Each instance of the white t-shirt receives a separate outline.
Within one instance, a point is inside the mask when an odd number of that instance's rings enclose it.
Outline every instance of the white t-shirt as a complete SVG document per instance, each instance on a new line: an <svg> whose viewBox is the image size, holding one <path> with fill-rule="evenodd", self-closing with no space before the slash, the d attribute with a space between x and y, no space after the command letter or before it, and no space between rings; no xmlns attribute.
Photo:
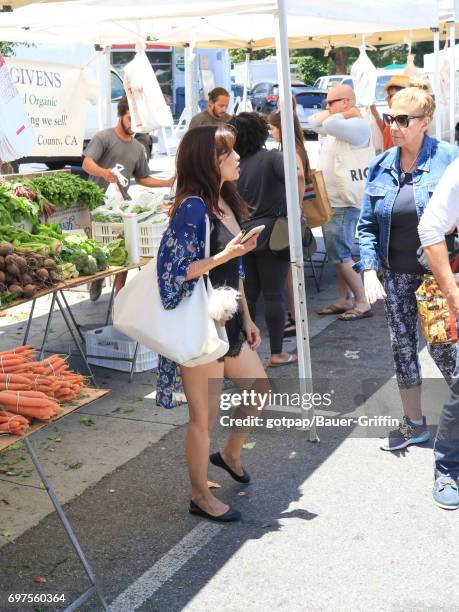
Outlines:
<svg viewBox="0 0 459 612"><path fill-rule="evenodd" d="M439 181L431 198L426 207L419 224L418 229L421 245L424 247L442 242L445 238L445 234L449 232L454 226L459 227L459 158L456 158L448 167Z"/></svg>

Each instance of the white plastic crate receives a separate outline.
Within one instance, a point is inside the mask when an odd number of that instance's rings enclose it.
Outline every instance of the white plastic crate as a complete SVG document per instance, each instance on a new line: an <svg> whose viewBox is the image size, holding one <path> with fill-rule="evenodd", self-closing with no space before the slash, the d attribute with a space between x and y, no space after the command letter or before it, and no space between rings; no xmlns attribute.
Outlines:
<svg viewBox="0 0 459 612"><path fill-rule="evenodd" d="M139 237L139 252L142 257L152 257L156 256L161 240L162 236L167 228L169 223L167 219L165 222L161 223L142 222L138 223ZM92 222L92 239L105 245L120 236L124 231L124 223Z"/></svg>
<svg viewBox="0 0 459 612"><path fill-rule="evenodd" d="M112 326L105 326L87 332L85 337L86 345L86 354L94 357L88 357L88 363L112 369L131 372L131 362L111 359L112 357L132 359L134 355L136 342L123 334L117 330ZM142 372L158 367L158 355L153 351L142 345L139 345L135 363L134 372ZM97 358L104 357L104 359Z"/></svg>

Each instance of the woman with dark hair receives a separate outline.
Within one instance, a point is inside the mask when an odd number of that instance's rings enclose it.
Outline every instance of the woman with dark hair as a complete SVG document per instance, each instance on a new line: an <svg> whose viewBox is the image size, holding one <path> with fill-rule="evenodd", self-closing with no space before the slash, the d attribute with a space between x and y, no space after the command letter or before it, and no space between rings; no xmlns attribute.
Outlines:
<svg viewBox="0 0 459 612"><path fill-rule="evenodd" d="M304 143L304 138L302 129L298 118L295 111L293 114L294 126L295 147L297 156L297 162L303 167L303 176L306 183L310 182L311 169L308 157ZM282 151L283 147L282 134L281 117L280 110L276 109L269 114L268 119L269 128L274 139L279 145L279 150ZM299 192L303 194L304 188L304 184L303 189Z"/></svg>
<svg viewBox="0 0 459 612"><path fill-rule="evenodd" d="M242 113L231 118L231 123L237 130L235 149L241 157L241 173L237 184L239 193L250 206L251 218L250 225L266 225L258 240L256 249L244 257L244 267L246 275L246 295L252 319L255 319L256 305L261 291L264 300L265 318L269 334L271 354L267 365L275 367L297 362L297 355L283 351L283 342L285 322L285 312L283 302L283 293L290 265L288 252L279 254L269 250L269 240L275 223L278 218L287 216L287 208L283 156L280 151L265 149L265 143L269 134L267 122L262 116L256 113ZM302 168L298 167L299 180L305 181Z"/></svg>
<svg viewBox="0 0 459 612"><path fill-rule="evenodd" d="M300 198L300 209L302 206L306 185L311 188L311 171L308 156L305 148L303 132L295 111L293 113L295 145L297 160L297 165L303 169L303 174L299 175L298 186L298 191ZM290 268L287 278L287 291L289 306L289 310L285 324L284 335L286 337L296 335L296 324L294 315L295 311L294 306L293 281L291 269ZM269 128L272 136L278 144L278 150L282 151L283 146L282 137L281 114L278 108L270 113L268 120Z"/></svg>
<svg viewBox="0 0 459 612"><path fill-rule="evenodd" d="M235 135L230 127L201 126L188 131L184 136L179 147L176 164L177 188L171 212L170 224L162 239L158 254L157 268L161 299L166 310L174 308L191 294L198 278L208 274L214 287L227 286L240 291L238 312L226 324L229 346L227 356L208 364L191 367L180 366L160 355L157 388L157 403L166 408L171 408L173 387L181 380L187 399L190 417L185 440L186 455L192 490L189 512L204 518L224 522L240 520L240 513L217 499L208 489L207 474L210 444L209 433L217 414L219 397L224 376L253 388L256 380L266 392L267 378L260 360L255 350L261 342L259 331L251 319L244 294L242 257L256 246L257 236L250 238L243 244L239 223L248 217L247 206L237 192L234 183L239 175L239 157L233 149ZM210 456L210 462L224 469L238 482L247 483L251 480L241 463L240 454L248 431L240 429L231 433L224 448ZM211 224L210 257L205 257L206 229L206 214ZM250 405L242 416L258 413L258 405ZM212 380L212 395L208 386Z"/></svg>

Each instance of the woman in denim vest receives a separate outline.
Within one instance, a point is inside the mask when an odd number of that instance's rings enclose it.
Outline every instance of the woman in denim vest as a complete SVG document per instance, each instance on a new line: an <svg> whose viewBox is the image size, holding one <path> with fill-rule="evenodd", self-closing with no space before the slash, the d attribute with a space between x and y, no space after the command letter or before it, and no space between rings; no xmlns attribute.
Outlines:
<svg viewBox="0 0 459 612"><path fill-rule="evenodd" d="M435 104L425 85L407 88L394 95L390 114L382 116L386 125L390 125L394 146L377 157L370 166L358 227L361 259L354 269L364 272L365 293L370 304L383 297L388 323L396 373L404 413L402 425L385 439L380 447L384 450L396 451L411 444L424 443L430 438L421 407L421 374L418 356L418 319L415 292L422 282L424 271L417 259L417 250L420 245L417 229L418 223L440 178L447 167L459 154L457 147L427 136L427 131L435 109ZM438 344L427 347L448 384L454 370L456 347L450 344Z"/></svg>

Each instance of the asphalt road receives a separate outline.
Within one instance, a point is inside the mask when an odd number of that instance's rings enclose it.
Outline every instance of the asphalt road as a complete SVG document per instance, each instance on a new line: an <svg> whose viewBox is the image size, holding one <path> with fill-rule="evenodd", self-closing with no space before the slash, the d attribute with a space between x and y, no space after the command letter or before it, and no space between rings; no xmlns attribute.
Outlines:
<svg viewBox="0 0 459 612"><path fill-rule="evenodd" d="M114 611L239 611L272 609L282 611L374 610L459 611L456 570L459 560L457 545L459 515L439 510L430 501L432 451L428 444L397 456L380 452L376 437L357 437L355 428L320 429L320 444L309 443L306 432L291 428L258 431L249 437L249 447L244 452L244 461L254 480L249 486L238 485L217 467L210 468L210 478L223 486L217 494L243 512L243 522L222 527L187 515L189 489L183 452L184 425L178 426L63 506ZM84 575L54 512L1 551L0 570L0 610L60 610L64 607L7 606L7 593L64 593L68 603L88 586ZM352 382L359 378L374 378L380 387L389 382L393 373L383 309L378 305L374 319L350 323L334 322L312 339L311 346L315 377L327 379L336 391L332 414L352 414L359 388ZM281 380L296 376L294 367L274 371ZM218 426L212 447L221 446L227 431ZM47 584L38 586L33 581L37 575L46 576ZM100 610L95 599L80 609ZM44 495L42 491L32 491L30 495Z"/></svg>

